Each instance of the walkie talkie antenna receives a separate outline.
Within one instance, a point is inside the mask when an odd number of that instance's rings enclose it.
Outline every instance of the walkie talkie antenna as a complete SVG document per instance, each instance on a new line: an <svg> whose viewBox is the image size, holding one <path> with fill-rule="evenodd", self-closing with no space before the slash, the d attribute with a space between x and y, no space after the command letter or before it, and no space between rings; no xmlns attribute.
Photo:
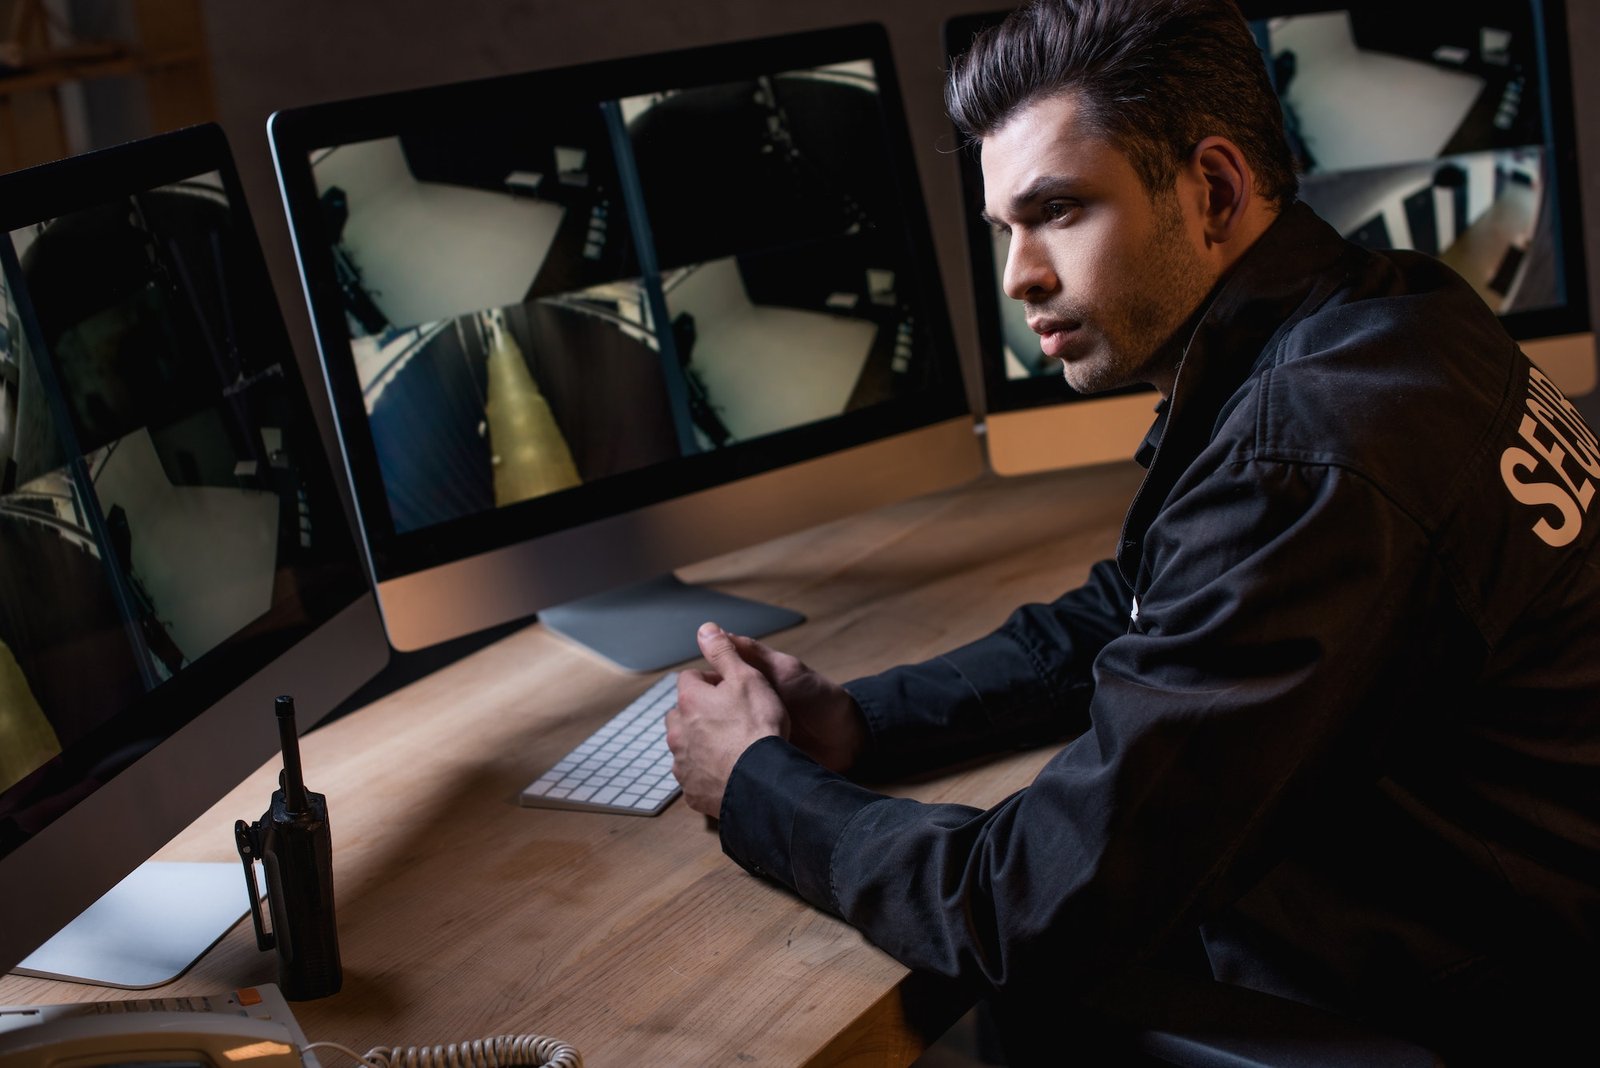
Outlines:
<svg viewBox="0 0 1600 1068"><path fill-rule="evenodd" d="M307 798L300 758L295 720L295 708L293 696L277 696L274 706L278 725L284 766L282 779L284 792L285 808L288 813L303 812L307 807Z"/></svg>

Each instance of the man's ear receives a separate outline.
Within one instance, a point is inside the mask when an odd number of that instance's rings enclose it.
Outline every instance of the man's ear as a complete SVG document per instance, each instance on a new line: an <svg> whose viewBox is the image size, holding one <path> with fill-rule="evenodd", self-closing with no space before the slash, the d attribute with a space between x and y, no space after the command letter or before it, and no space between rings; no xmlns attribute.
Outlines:
<svg viewBox="0 0 1600 1068"><path fill-rule="evenodd" d="M1249 229L1246 221L1255 207L1254 175L1241 149L1231 141L1221 136L1211 136L1200 141L1192 151L1187 168L1203 190L1202 221L1207 246L1226 242L1239 236L1242 229Z"/></svg>

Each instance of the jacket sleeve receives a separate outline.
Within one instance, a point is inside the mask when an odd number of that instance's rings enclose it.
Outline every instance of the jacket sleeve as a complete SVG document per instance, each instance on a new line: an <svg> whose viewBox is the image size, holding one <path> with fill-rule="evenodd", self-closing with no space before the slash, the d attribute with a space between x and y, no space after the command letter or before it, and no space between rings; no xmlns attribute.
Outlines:
<svg viewBox="0 0 1600 1068"><path fill-rule="evenodd" d="M725 851L748 869L788 885L817 906L835 912L907 965L1004 992L1032 987L1084 991L1100 977L1151 952L1180 924L1189 925L1244 890L1269 861L1276 836L1323 803L1339 777L1362 765L1350 755L1376 744L1386 729L1368 696L1384 687L1383 664L1403 663L1434 573L1419 529L1369 482L1331 466L1287 464L1249 458L1222 463L1206 477L1176 490L1145 541L1151 577L1132 628L1106 643L1095 664L1089 729L1056 755L1031 785L988 811L881 796L821 769L780 739L763 739L742 754L725 795L720 827ZM916 715L933 723L947 713L925 708ZM1052 699L1046 683L1029 700Z"/></svg>
<svg viewBox="0 0 1600 1068"><path fill-rule="evenodd" d="M1092 689L1092 663L1106 644L1128 629L1131 593L1112 560L1095 564L1085 584L1051 603L1022 606L995 632L941 656L845 684L860 707L869 727L870 745L853 776L871 781L944 765L985 751L1038 744L1081 731L1087 726L1086 711Z"/></svg>

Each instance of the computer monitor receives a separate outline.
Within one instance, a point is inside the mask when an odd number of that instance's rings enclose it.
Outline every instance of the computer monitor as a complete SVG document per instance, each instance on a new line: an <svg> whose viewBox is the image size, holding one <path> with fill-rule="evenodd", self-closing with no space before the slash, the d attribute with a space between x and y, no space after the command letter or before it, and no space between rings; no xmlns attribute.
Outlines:
<svg viewBox="0 0 1600 1068"><path fill-rule="evenodd" d="M306 728L383 667L389 656L379 617L282 322L225 140L216 127L201 127L0 177L0 732L0 967L51 976L139 987L170 979L246 913L248 903L241 865L146 865L147 859L277 751L276 694L296 697L299 725ZM219 847L232 849L231 827L221 827Z"/></svg>
<svg viewBox="0 0 1600 1068"><path fill-rule="evenodd" d="M1438 257L1461 273L1494 309L1531 358L1574 397L1593 391L1597 377L1594 340L1589 318L1564 12L1559 0L1476 0L1404 5L1375 0L1241 0L1280 98L1301 178L1300 197L1348 238L1369 247L1414 249ZM975 153L964 151L961 158L980 331L990 464L1003 474L1129 457L1150 423L1155 394L1137 391L1108 398L1084 398L1067 388L1054 361L1042 358L1019 305L999 292L1007 242L980 221L982 177ZM1004 12L950 20L945 40L952 53L965 52L977 30L1002 18Z"/></svg>
<svg viewBox="0 0 1600 1068"><path fill-rule="evenodd" d="M968 481L982 473L982 456L964 398L886 35L880 26L859 26L328 103L274 114L268 131L388 634L405 651L533 613L629 669L646 670L695 656L694 627L709 617L742 631L765 628L661 574L672 568L868 507Z"/></svg>

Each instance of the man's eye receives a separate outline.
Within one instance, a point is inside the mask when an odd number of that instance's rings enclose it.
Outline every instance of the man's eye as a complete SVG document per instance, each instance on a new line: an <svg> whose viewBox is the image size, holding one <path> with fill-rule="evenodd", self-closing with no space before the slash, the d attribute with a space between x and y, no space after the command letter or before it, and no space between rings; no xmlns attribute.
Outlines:
<svg viewBox="0 0 1600 1068"><path fill-rule="evenodd" d="M1043 204L1042 213L1046 219L1051 220L1059 219L1070 213L1074 205L1066 201L1048 201Z"/></svg>

